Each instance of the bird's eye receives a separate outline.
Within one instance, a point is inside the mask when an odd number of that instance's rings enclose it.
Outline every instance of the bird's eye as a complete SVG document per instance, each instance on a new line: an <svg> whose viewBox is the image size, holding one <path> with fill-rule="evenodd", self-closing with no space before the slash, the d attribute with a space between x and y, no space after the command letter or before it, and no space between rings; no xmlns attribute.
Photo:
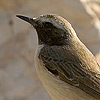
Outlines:
<svg viewBox="0 0 100 100"><path fill-rule="evenodd" d="M46 28L49 28L53 26L53 24L49 22L44 22L46 23L43 23Z"/></svg>

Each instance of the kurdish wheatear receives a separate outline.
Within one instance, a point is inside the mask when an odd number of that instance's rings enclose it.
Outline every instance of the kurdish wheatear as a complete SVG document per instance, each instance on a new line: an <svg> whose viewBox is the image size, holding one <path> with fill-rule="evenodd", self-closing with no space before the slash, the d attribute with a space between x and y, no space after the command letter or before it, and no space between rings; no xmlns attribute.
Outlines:
<svg viewBox="0 0 100 100"><path fill-rule="evenodd" d="M41 81L45 87L52 98L54 100L100 100L100 67L92 53L88 50L84 44L80 41L71 25L68 21L61 17L55 14L50 14L46 15L41 15L40 17L34 18L25 17L25 16L18 15L16 16L28 22L36 29L38 36L38 47L36 53L35 59L36 69Z"/></svg>

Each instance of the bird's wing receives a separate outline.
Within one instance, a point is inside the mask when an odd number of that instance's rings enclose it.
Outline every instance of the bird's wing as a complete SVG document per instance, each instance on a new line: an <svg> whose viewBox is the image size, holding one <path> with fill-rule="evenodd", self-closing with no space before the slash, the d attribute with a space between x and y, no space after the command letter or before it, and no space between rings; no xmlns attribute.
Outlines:
<svg viewBox="0 0 100 100"><path fill-rule="evenodd" d="M50 72L54 75L59 77L62 81L69 83L69 84L79 88L92 96L98 99L100 99L100 74L94 73L96 72L91 72L86 69L84 69L82 64L78 58L73 55L72 55L69 53L62 50L61 49L59 54L59 50L55 52L56 51L51 48L50 51L46 49L42 50L41 51L41 55L39 55L40 59L42 59L45 65L45 66L49 72ZM67 58L65 58L63 57L67 56ZM73 60L71 59L75 59ZM76 62L75 60L76 59Z"/></svg>

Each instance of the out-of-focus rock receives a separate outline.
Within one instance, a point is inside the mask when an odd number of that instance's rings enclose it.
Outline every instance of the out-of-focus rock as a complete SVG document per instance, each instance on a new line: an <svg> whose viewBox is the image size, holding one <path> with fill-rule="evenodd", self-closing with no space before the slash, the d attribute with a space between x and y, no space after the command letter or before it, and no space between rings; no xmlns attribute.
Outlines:
<svg viewBox="0 0 100 100"><path fill-rule="evenodd" d="M84 3L89 7L91 11L95 13L98 18L100 19L100 0L83 0Z"/></svg>
<svg viewBox="0 0 100 100"><path fill-rule="evenodd" d="M95 56L97 60L99 63L100 65L100 51L95 55L97 56Z"/></svg>
<svg viewBox="0 0 100 100"><path fill-rule="evenodd" d="M100 4L99 0L58 0L28 0L6 0L6 3L4 0L0 0L0 100L51 100L50 96L48 94L45 90L37 76L34 65L34 56L35 50L37 46L37 39L35 30L28 24L19 19L14 15L19 14L21 14L32 17L36 17L42 15L40 14L54 13L59 14L70 22L76 31L79 37L84 44L95 54L99 51L100 47L100 27L99 29L100 23Z"/></svg>
<svg viewBox="0 0 100 100"><path fill-rule="evenodd" d="M88 38L85 38L85 42L83 41L86 45L92 52L94 54L98 53L98 52L100 49L100 1L98 0L81 0L85 8L87 13L90 15L92 20L91 19L88 23L86 22L87 25L85 26L88 27L84 29L87 29L85 31L86 33L84 34L88 34L85 36ZM95 28L96 29L93 28L94 26Z"/></svg>

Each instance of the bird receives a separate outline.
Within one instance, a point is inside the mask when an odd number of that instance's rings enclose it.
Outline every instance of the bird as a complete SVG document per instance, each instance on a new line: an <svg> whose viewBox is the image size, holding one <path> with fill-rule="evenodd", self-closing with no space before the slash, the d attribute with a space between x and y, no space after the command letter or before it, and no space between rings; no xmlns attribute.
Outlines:
<svg viewBox="0 0 100 100"><path fill-rule="evenodd" d="M36 29L38 40L38 46L36 50L35 57L35 65L37 73L38 74L41 81L53 100L100 100L100 66L95 57L94 56L85 45L81 42L76 33L69 22L67 20L60 16L56 14L46 14L44 15L39 15L41 16L35 18L31 18L26 16L20 15L15 15L19 18L29 23Z"/></svg>

